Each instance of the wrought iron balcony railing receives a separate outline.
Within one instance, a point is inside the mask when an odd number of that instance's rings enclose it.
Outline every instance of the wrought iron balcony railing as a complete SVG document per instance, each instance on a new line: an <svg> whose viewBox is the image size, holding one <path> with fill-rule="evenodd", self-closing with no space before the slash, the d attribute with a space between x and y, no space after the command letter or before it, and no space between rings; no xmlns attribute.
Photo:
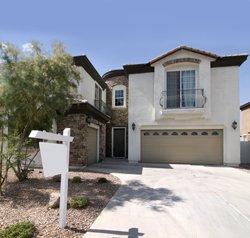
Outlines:
<svg viewBox="0 0 250 238"><path fill-rule="evenodd" d="M95 102L94 103L96 108L103 113L107 115L111 116L111 109L110 107L105 104L107 103L105 103L101 100L95 99Z"/></svg>
<svg viewBox="0 0 250 238"><path fill-rule="evenodd" d="M206 98L204 94L204 89L186 89L184 90L171 90L163 91L160 100L160 106L164 109L176 109L195 108L203 108L206 102Z"/></svg>

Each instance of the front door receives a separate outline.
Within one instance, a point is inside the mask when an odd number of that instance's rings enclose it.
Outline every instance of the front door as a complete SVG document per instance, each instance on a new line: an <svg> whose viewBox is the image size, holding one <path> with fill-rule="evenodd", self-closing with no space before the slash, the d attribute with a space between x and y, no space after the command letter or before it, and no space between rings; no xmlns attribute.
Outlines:
<svg viewBox="0 0 250 238"><path fill-rule="evenodd" d="M125 131L127 129L123 128L113 128L113 157L116 157L121 158L125 157L125 134L126 136Z"/></svg>

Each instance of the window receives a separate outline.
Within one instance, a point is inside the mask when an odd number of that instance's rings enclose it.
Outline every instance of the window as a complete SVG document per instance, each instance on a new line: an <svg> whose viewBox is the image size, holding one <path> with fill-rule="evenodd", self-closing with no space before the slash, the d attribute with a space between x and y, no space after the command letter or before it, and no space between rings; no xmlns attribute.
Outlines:
<svg viewBox="0 0 250 238"><path fill-rule="evenodd" d="M181 108L179 107L186 108L195 107L196 102L195 97L196 99L196 85L195 70L184 70L182 71L171 71L167 72L167 101L166 103L168 108Z"/></svg>
<svg viewBox="0 0 250 238"><path fill-rule="evenodd" d="M177 136L179 134L176 132L172 132L171 136L172 135Z"/></svg>
<svg viewBox="0 0 250 238"><path fill-rule="evenodd" d="M218 135L220 134L216 131L213 131L212 134L213 135L217 136Z"/></svg>
<svg viewBox="0 0 250 238"><path fill-rule="evenodd" d="M115 108L125 108L126 106L126 86L122 85L117 85L113 87L112 92L112 106Z"/></svg>
<svg viewBox="0 0 250 238"><path fill-rule="evenodd" d="M205 136L209 134L207 132L203 132L202 131L201 135Z"/></svg>
<svg viewBox="0 0 250 238"><path fill-rule="evenodd" d="M102 90L96 83L95 85L95 107L100 110L102 105Z"/></svg>
<svg viewBox="0 0 250 238"><path fill-rule="evenodd" d="M123 106L124 104L124 91L122 90L115 90L115 106Z"/></svg>

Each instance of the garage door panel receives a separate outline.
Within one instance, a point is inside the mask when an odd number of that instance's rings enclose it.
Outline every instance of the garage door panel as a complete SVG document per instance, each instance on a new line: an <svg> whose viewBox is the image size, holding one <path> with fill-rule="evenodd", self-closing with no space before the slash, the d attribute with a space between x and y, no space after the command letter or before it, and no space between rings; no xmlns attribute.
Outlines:
<svg viewBox="0 0 250 238"><path fill-rule="evenodd" d="M222 164L223 144L222 130L213 130L179 131L142 131L141 140L141 157L143 162L156 162L179 163L206 164Z"/></svg>

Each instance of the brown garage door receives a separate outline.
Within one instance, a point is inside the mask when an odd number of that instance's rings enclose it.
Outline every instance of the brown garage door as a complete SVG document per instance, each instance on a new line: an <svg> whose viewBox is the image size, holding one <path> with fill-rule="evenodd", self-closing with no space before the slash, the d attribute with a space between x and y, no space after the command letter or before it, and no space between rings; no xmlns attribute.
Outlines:
<svg viewBox="0 0 250 238"><path fill-rule="evenodd" d="M97 161L97 130L93 128L88 127L87 143L88 157L88 164L96 163Z"/></svg>
<svg viewBox="0 0 250 238"><path fill-rule="evenodd" d="M223 130L146 130L141 132L141 158L142 162L154 162L177 163L204 164L223 164Z"/></svg>

